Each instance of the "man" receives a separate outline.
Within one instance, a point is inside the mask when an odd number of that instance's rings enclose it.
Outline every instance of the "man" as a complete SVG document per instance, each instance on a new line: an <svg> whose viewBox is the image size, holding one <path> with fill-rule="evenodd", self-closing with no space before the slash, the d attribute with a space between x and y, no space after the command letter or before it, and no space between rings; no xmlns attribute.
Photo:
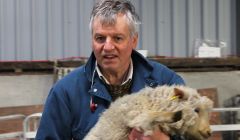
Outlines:
<svg viewBox="0 0 240 140"><path fill-rule="evenodd" d="M49 139L69 140L72 139L81 140L95 124L103 111L108 108L111 102L120 97L126 94L132 94L147 86L154 87L161 85L184 84L183 79L174 72L161 64L148 60L134 50L136 48L138 40L138 34L137 30L139 22L137 14L135 13L134 6L127 0L101 0L94 5L91 17L90 26L92 34L92 48L93 52L86 64L78 68L56 83L51 90L47 99L36 139L42 140ZM170 138L159 130L156 130L152 136L144 137L141 132L137 132L134 128L129 135L130 140L137 139L154 140L156 139L167 140Z"/></svg>

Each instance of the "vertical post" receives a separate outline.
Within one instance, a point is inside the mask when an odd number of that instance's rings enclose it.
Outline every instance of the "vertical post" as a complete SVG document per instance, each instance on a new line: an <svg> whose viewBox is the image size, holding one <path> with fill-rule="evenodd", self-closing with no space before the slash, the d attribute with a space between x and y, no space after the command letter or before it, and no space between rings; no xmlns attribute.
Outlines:
<svg viewBox="0 0 240 140"><path fill-rule="evenodd" d="M240 1L238 0L234 1L236 2L236 8L235 6L236 12L236 48L237 56L240 56L240 7L239 9L240 5Z"/></svg>

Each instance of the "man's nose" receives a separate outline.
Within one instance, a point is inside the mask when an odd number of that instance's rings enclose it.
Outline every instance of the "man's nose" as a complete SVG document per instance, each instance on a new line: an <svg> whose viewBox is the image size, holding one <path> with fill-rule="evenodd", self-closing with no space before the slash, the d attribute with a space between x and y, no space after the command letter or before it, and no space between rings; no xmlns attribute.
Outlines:
<svg viewBox="0 0 240 140"><path fill-rule="evenodd" d="M104 46L104 50L113 50L114 48L114 46L111 38L107 38L105 43Z"/></svg>

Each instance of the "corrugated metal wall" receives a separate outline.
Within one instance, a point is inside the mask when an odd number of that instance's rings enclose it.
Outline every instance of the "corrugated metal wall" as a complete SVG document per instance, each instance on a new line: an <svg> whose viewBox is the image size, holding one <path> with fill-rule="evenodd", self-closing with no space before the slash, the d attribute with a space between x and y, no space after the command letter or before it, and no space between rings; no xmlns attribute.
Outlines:
<svg viewBox="0 0 240 140"><path fill-rule="evenodd" d="M0 60L47 60L77 56L88 57L91 51L90 33L88 27L89 17L94 0L0 0ZM223 50L225 55L236 55L235 34L235 21L234 17L235 11L234 6L236 0L132 0L136 7L142 21L140 29L140 34L139 49L148 49L151 56L155 55L179 57L191 57L193 54L195 38L226 41L228 47Z"/></svg>

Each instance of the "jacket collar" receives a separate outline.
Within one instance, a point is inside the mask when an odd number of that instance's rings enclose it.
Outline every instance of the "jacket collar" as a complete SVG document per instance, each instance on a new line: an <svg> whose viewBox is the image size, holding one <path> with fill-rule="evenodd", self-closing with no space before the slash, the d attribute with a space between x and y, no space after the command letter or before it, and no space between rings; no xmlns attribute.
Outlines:
<svg viewBox="0 0 240 140"><path fill-rule="evenodd" d="M92 75L94 74L95 68L96 59L93 52L92 52L85 66L84 67L84 71L86 74L87 78L91 83L92 79Z"/></svg>
<svg viewBox="0 0 240 140"><path fill-rule="evenodd" d="M152 87L156 87L158 85L158 81L154 80L152 74L153 69L153 65L149 60L144 57L139 53L137 51L133 51L132 56L134 70L133 75L133 82L134 84L132 85L131 92L133 93L137 92L141 89L147 86Z"/></svg>
<svg viewBox="0 0 240 140"><path fill-rule="evenodd" d="M154 87L158 85L158 82L152 78L151 74L153 69L152 63L148 62L150 61L148 60L139 53L137 51L133 50L131 57L132 57L133 65L133 84L131 90L133 93L138 91L144 87L147 86ZM84 68L84 72L86 73L87 78L92 84L91 88L89 91L91 95L97 96L106 100L111 101L111 97L108 93L107 89L105 87L102 83L97 74L95 70L96 63L96 59L94 55L94 53L92 53L87 62Z"/></svg>
<svg viewBox="0 0 240 140"><path fill-rule="evenodd" d="M135 50L134 49L131 56L134 64L134 69L140 68L144 70L151 71L152 71L153 68L152 64L149 63L149 60L148 60ZM86 64L84 69L86 74L87 74L87 77L89 81L91 81L92 75L95 69L96 58L95 57L93 52L92 52ZM145 77L149 76L150 73L145 73ZM135 67L136 66L138 67Z"/></svg>

